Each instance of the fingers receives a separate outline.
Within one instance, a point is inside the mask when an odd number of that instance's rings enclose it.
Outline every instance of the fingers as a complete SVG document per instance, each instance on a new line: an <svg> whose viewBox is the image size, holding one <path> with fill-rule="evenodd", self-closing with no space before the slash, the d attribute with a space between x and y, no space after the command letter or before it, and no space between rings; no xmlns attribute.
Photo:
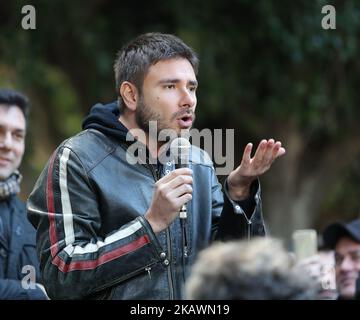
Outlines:
<svg viewBox="0 0 360 320"><path fill-rule="evenodd" d="M285 154L286 152L285 148L281 147L278 152L277 156L275 157L279 157Z"/></svg>
<svg viewBox="0 0 360 320"><path fill-rule="evenodd" d="M277 142L274 144L274 148L272 149L271 158L273 161L277 156L281 146L281 142L277 141L279 142Z"/></svg>
<svg viewBox="0 0 360 320"><path fill-rule="evenodd" d="M179 176L182 175L192 176L192 170L188 168L179 168L181 169L177 169L166 175L160 179L158 180L156 184L160 184L167 183Z"/></svg>
<svg viewBox="0 0 360 320"><path fill-rule="evenodd" d="M184 194L188 194L191 195L193 191L193 189L191 185L187 184L184 184L176 188L169 192L168 196L173 199L178 198L184 195Z"/></svg>
<svg viewBox="0 0 360 320"><path fill-rule="evenodd" d="M274 160L279 148L281 144L282 143L278 142L275 143L273 139L269 139L269 140L267 143L263 158L263 162L265 165L269 164Z"/></svg>
<svg viewBox="0 0 360 320"><path fill-rule="evenodd" d="M192 199L192 170L185 168L175 170L159 180L155 184L155 188L153 198L149 209L145 214L146 219L148 220L154 232L157 233L168 227L174 219L178 216L181 206Z"/></svg>
<svg viewBox="0 0 360 320"><path fill-rule="evenodd" d="M250 163L251 158L251 154L252 148L253 147L252 143L248 143L245 148L244 151L242 161L242 163L246 164Z"/></svg>
<svg viewBox="0 0 360 320"><path fill-rule="evenodd" d="M253 158L253 159L250 160L253 164L255 168L259 168L265 166L265 167L271 165L274 160L278 157L282 156L286 152L284 148L280 146L282 145L280 141L276 141L276 142L272 139L267 140L263 139L259 144L259 145Z"/></svg>
<svg viewBox="0 0 360 320"><path fill-rule="evenodd" d="M166 188L170 190L173 189L177 188L179 186L186 184L190 185L193 183L193 179L191 175L184 175L186 174L179 175L179 173L176 173L172 176L174 176L174 178L164 184L164 188ZM171 175L170 173L169 175Z"/></svg>
<svg viewBox="0 0 360 320"><path fill-rule="evenodd" d="M192 187L193 179L191 175L192 171L187 168L183 168L175 170L166 176L159 180L156 184L156 188L159 193L163 199L167 199L167 201L173 202L178 200L177 198L185 194L192 195Z"/></svg>
<svg viewBox="0 0 360 320"><path fill-rule="evenodd" d="M267 140L263 139L259 144L259 145L255 153L253 160L256 162L261 162L267 149L267 144L268 144Z"/></svg>
<svg viewBox="0 0 360 320"><path fill-rule="evenodd" d="M192 199L192 195L190 194L184 194L184 195L176 199L176 206L180 208L181 208L182 205L187 203L188 202Z"/></svg>

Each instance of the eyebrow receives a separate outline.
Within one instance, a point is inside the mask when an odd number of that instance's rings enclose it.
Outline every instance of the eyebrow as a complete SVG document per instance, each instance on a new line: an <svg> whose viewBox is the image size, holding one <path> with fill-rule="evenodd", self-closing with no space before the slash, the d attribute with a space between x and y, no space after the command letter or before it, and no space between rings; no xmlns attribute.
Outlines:
<svg viewBox="0 0 360 320"><path fill-rule="evenodd" d="M351 250L345 253L344 254L339 252L335 251L335 255L341 256L345 256L349 254L351 255L354 254L360 253L360 248L358 249Z"/></svg>
<svg viewBox="0 0 360 320"><path fill-rule="evenodd" d="M17 133L25 134L26 130L22 129L15 129L14 131Z"/></svg>
<svg viewBox="0 0 360 320"><path fill-rule="evenodd" d="M11 132L12 131L19 133L24 133L27 131L24 129L18 128L14 127L16 128L11 128ZM0 129L2 129L0 130L7 129L7 127L3 125L0 124Z"/></svg>
<svg viewBox="0 0 360 320"><path fill-rule="evenodd" d="M166 84L170 83L175 84L181 82L181 80L179 79L166 78L168 79L163 79L158 81L158 84ZM199 85L197 84L199 83L195 80L190 80L189 79L188 84L195 86Z"/></svg>

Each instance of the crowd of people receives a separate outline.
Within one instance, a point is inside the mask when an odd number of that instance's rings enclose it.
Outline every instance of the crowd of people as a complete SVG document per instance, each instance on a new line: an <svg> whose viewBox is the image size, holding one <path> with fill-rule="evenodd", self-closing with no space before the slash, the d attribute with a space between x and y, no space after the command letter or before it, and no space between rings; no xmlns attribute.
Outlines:
<svg viewBox="0 0 360 320"><path fill-rule="evenodd" d="M22 93L9 89L0 89L0 299L292 299L353 299L359 295L360 248L360 219L347 223L336 223L328 226L323 234L326 262L321 254L306 262L298 262L282 245L280 241L267 236L262 213L259 177L270 169L275 160L286 153L280 141L262 139L252 156L253 145L249 142L244 150L241 162L227 177L222 187L218 182L212 162L200 148L191 145L187 166L178 166L176 158L166 157L167 161L161 161L163 155L168 153L171 140L190 130L195 119L198 61L196 53L179 38L168 34L152 33L141 35L124 45L117 55L114 67L118 99L114 102L94 105L83 122L83 131L61 143L51 156L35 185L25 205L17 198L20 188L21 175L18 170L24 153L28 113L28 100ZM148 125L153 120L157 125L157 132L152 135ZM159 135L165 130L169 139L160 140ZM336 287L330 275L332 269L336 279Z"/></svg>

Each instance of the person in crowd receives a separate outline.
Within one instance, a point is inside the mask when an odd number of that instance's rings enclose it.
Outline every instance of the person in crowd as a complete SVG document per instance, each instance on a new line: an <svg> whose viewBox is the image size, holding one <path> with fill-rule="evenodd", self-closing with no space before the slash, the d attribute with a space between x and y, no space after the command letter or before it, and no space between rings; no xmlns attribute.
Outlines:
<svg viewBox="0 0 360 320"><path fill-rule="evenodd" d="M266 238L255 238L249 241L240 240L213 244L200 253L187 283L186 288L187 298L198 300L306 300L316 299L317 289L310 276L297 265L292 255L285 250L279 240L270 237Z"/></svg>
<svg viewBox="0 0 360 320"><path fill-rule="evenodd" d="M47 297L43 287L40 283L40 278L39 264L36 253L36 235L35 230L27 219L25 206L16 195L20 192L20 184L22 177L18 169L21 163L25 149L25 139L27 127L27 121L29 109L28 98L20 92L10 89L0 88L0 299L46 299Z"/></svg>
<svg viewBox="0 0 360 320"><path fill-rule="evenodd" d="M360 280L359 281L360 263L360 219L358 218L347 223L341 222L336 222L331 224L326 227L323 233L324 245L334 250L335 266L336 283L339 295L338 299L352 299L359 298Z"/></svg>
<svg viewBox="0 0 360 320"><path fill-rule="evenodd" d="M199 251L216 239L220 240L264 235L265 231L261 205L259 177L270 168L275 159L283 155L285 151L280 142L272 139L261 141L253 157L251 142L246 146L240 165L230 173L222 189L217 180L213 164L201 149L191 145L188 168L176 168L175 160L167 157L170 143L178 136L189 132L195 119L198 59L194 51L178 37L169 34L149 33L138 36L121 49L114 64L118 101L104 105L96 104L83 122L84 131L62 143L55 151L38 180L28 200L28 217L37 229L38 247L45 286L50 297L58 299L88 299L92 298L123 299L183 299L185 282L190 268ZM161 138L164 132L170 140ZM155 122L156 131L150 129ZM185 214L180 218L180 210Z"/></svg>

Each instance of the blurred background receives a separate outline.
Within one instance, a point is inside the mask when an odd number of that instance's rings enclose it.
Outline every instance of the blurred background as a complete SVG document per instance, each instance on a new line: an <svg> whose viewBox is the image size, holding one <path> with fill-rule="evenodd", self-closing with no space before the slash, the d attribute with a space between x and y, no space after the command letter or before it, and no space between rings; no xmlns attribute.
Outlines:
<svg viewBox="0 0 360 320"><path fill-rule="evenodd" d="M0 0L0 87L9 87L22 91L31 98L31 113L26 155L21 170L24 176L22 187L22 199L26 199L48 158L60 142L81 130L81 120L94 103L114 101L117 97L112 66L117 52L122 45L141 33L156 31L176 34L197 51L200 57L199 85L196 129L235 128L235 164L239 164L245 144L251 142L257 145L262 138L281 140L288 152L261 178L264 216L271 235L287 239L295 229L314 228L320 231L331 221L352 219L360 216L360 128L359 124L360 46L360 1L282 0L218 0L117 1L105 0L68 1L60 0L17 1ZM320 11L326 3L336 7L336 30L324 30L320 24L324 16ZM36 10L36 30L22 30L22 7L27 4L33 5Z"/></svg>

